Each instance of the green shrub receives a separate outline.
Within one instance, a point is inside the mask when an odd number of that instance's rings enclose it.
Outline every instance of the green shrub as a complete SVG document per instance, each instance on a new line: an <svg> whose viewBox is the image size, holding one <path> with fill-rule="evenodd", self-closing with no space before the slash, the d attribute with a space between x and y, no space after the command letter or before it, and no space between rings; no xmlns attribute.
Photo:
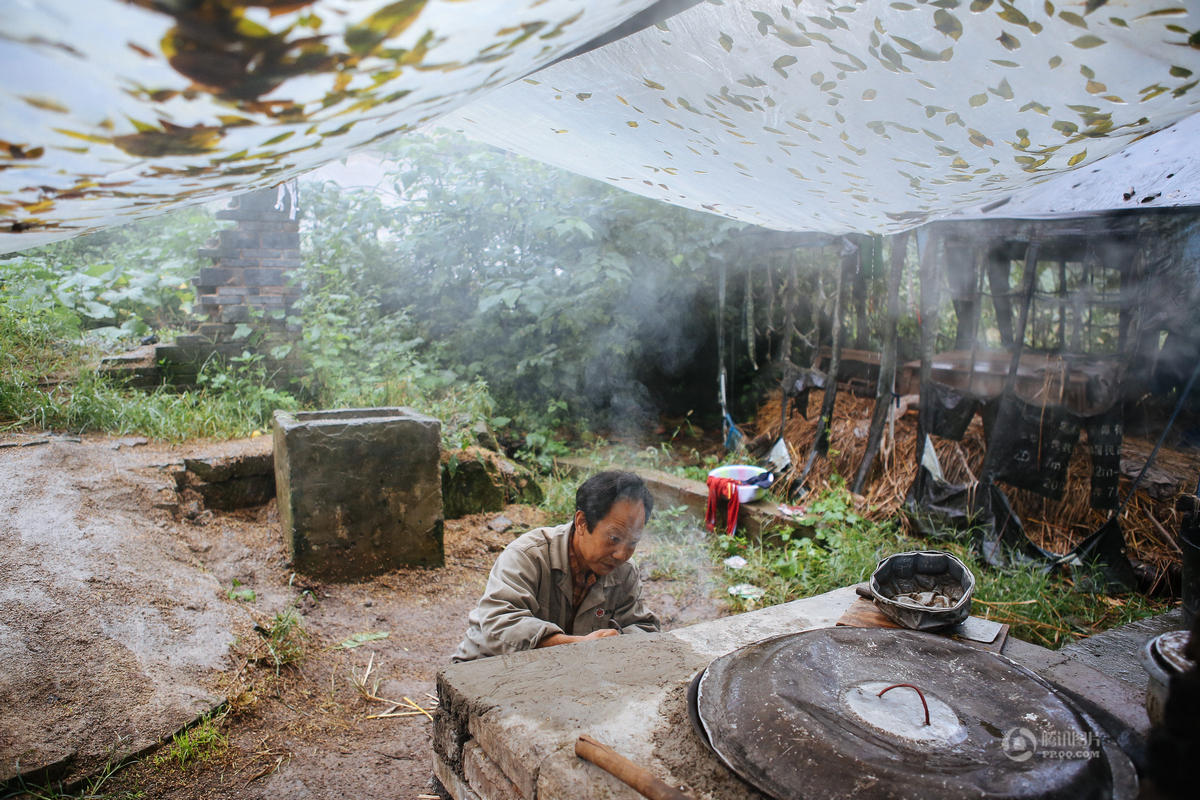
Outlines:
<svg viewBox="0 0 1200 800"><path fill-rule="evenodd" d="M1078 591L1072 579L1032 568L997 569L982 562L967 543L923 540L905 535L896 522L872 522L855 511L851 494L838 484L809 501L800 523L815 529L811 538L784 530L753 541L743 536L721 536L712 544L717 558L740 555L748 560L746 568L725 574L729 582L746 582L765 590L761 600L730 599L735 609L742 610L807 597L868 580L880 559L897 552L926 549L947 550L965 562L976 577L974 614L1010 624L1011 635L1053 648L1106 629L1167 610L1165 603L1136 594L1118 598Z"/></svg>
<svg viewBox="0 0 1200 800"><path fill-rule="evenodd" d="M206 714L197 723L174 734L171 743L154 757L155 766L172 765L184 770L194 763L206 761L223 752L228 746L228 737L219 729L219 719Z"/></svg>

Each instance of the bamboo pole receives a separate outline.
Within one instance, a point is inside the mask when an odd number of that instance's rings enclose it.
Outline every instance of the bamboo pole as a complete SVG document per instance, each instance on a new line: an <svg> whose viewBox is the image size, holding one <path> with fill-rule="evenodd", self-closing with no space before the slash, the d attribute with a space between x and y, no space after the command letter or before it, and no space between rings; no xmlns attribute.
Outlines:
<svg viewBox="0 0 1200 800"><path fill-rule="evenodd" d="M915 455L919 467L924 453L925 439L931 426L932 405L928 391L931 379L938 315L938 267L939 232L937 226L931 226L924 250L920 255L919 270L920 314L919 324L921 357L919 376L919 394L920 398Z"/></svg>
<svg viewBox="0 0 1200 800"><path fill-rule="evenodd" d="M988 285L991 292L997 325L1003 346L1010 346L1013 342L1013 330L1011 290L1009 276L1011 269L1011 263L1000 249L996 249L988 251L987 262Z"/></svg>
<svg viewBox="0 0 1200 800"><path fill-rule="evenodd" d="M1059 300L1058 307L1059 315L1058 338L1058 347L1060 354L1066 349L1066 314L1067 284L1066 261L1065 257L1060 257L1058 262L1059 272L1059 283L1058 290Z"/></svg>
<svg viewBox="0 0 1200 800"><path fill-rule="evenodd" d="M972 326L972 333L971 350L966 391L968 395L972 395L979 345L979 327L982 315L983 288L987 247L977 247L975 249L974 267L976 271L974 276L975 280L975 289L976 305Z"/></svg>
<svg viewBox="0 0 1200 800"><path fill-rule="evenodd" d="M878 452L884 425L893 403L897 354L897 325L899 317L899 290L907 247L908 233L904 231L893 236L891 242L890 271L888 282L887 317L884 329L879 372L877 378L876 398L869 429L865 453L856 473L852 487L854 493L861 494L864 485Z"/></svg>
<svg viewBox="0 0 1200 800"><path fill-rule="evenodd" d="M785 279L784 304L785 302L784 326L780 356L781 419L778 439L783 440L790 402L789 393L789 381L793 380L792 350L795 332L798 279L795 262L795 253L790 253L789 258L789 271ZM807 409L802 410L807 414Z"/></svg>
<svg viewBox="0 0 1200 800"><path fill-rule="evenodd" d="M722 430L722 442L727 441L729 434L727 395L727 377L725 361L725 339L724 322L726 303L726 268L723 262L718 266L717 301L718 310L716 316L718 355L718 394L722 418L721 422Z"/></svg>
<svg viewBox="0 0 1200 800"><path fill-rule="evenodd" d="M824 456L828 451L829 435L836 396L843 334L842 314L849 281L861 255L860 250L856 247L852 250L843 254L836 284L831 334L832 342L830 365L827 372L825 391L816 431L807 460L799 479L794 486L798 489L802 485L819 456Z"/></svg>

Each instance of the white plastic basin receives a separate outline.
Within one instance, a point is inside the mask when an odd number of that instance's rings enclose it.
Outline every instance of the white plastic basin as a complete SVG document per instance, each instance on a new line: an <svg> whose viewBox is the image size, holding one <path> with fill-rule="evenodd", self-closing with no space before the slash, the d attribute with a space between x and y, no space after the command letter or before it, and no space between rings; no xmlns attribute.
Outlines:
<svg viewBox="0 0 1200 800"><path fill-rule="evenodd" d="M709 477L730 478L742 481L768 473L765 469L749 465L728 465L714 469L709 472ZM738 486L739 503L745 504L756 501L765 494L765 489L757 486Z"/></svg>

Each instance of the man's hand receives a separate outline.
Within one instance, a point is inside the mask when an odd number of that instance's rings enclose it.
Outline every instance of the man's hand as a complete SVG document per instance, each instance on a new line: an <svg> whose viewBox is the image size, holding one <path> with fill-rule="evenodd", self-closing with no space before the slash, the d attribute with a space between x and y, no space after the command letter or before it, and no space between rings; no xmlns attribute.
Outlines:
<svg viewBox="0 0 1200 800"><path fill-rule="evenodd" d="M620 632L614 629L600 629L584 636L578 636L562 634L553 634L543 639L537 646L539 648L575 643L587 640L590 640L620 635Z"/></svg>

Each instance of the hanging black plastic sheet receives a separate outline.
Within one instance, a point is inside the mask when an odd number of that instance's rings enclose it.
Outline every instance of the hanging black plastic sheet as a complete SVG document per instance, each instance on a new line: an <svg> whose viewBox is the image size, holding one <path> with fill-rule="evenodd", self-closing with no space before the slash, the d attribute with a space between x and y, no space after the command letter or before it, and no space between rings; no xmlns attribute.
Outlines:
<svg viewBox="0 0 1200 800"><path fill-rule="evenodd" d="M979 400L973 396L941 383L931 381L926 388L931 399L930 432L934 435L955 440L961 440L980 405Z"/></svg>
<svg viewBox="0 0 1200 800"><path fill-rule="evenodd" d="M1081 427L1086 431L1091 462L1091 482L1090 503L1093 508L1107 510L1116 508L1119 501L1120 457L1123 434L1123 409L1119 403L1093 416L1079 417L1060 405L1034 405L1014 397L1007 400L1013 404L1008 422L997 427L1001 400L984 405L982 413L989 449L995 448L995 479L1015 487L1029 490L1053 500L1061 499L1065 490L1071 453L1078 442Z"/></svg>
<svg viewBox="0 0 1200 800"><path fill-rule="evenodd" d="M1010 566L1014 564L1044 563L1049 567L1058 557L1034 544L1028 537L1021 521L1001 489L993 483L970 486L949 483L923 464L919 469L905 502L906 512L919 532L934 539L959 539L966 535L972 535L974 546L987 563L993 566Z"/></svg>
<svg viewBox="0 0 1200 800"><path fill-rule="evenodd" d="M988 447L988 459L994 466L992 475L995 479L1017 488L1025 489L1054 500L1061 499L1066 486L1070 457L1079 437L1082 420L1063 406L1054 404L1036 405L1028 403L1013 395L1006 395L984 406L983 416Z"/></svg>
<svg viewBox="0 0 1200 800"><path fill-rule="evenodd" d="M824 389L827 381L826 374L817 369L799 368L792 373L795 377L788 392L788 397L794 397L795 406L803 418L807 420L809 393L814 389Z"/></svg>
<svg viewBox="0 0 1200 800"><path fill-rule="evenodd" d="M1092 468L1090 501L1093 508L1105 510L1116 509L1119 503L1120 456L1123 434L1123 408L1119 403L1113 405L1108 411L1086 418L1084 422L1087 435Z"/></svg>
<svg viewBox="0 0 1200 800"><path fill-rule="evenodd" d="M916 529L923 535L936 539L959 539L970 537L973 546L987 564L994 567L1033 566L1048 571L1066 566L1094 570L1076 585L1082 589L1115 592L1133 591L1137 586L1136 576L1125 552L1124 537L1117 519L1111 519L1068 553L1059 555L1039 547L1028 536L1021 521L1002 489L994 483L988 482L970 486L953 484L943 480L930 447L905 500L905 510Z"/></svg>

